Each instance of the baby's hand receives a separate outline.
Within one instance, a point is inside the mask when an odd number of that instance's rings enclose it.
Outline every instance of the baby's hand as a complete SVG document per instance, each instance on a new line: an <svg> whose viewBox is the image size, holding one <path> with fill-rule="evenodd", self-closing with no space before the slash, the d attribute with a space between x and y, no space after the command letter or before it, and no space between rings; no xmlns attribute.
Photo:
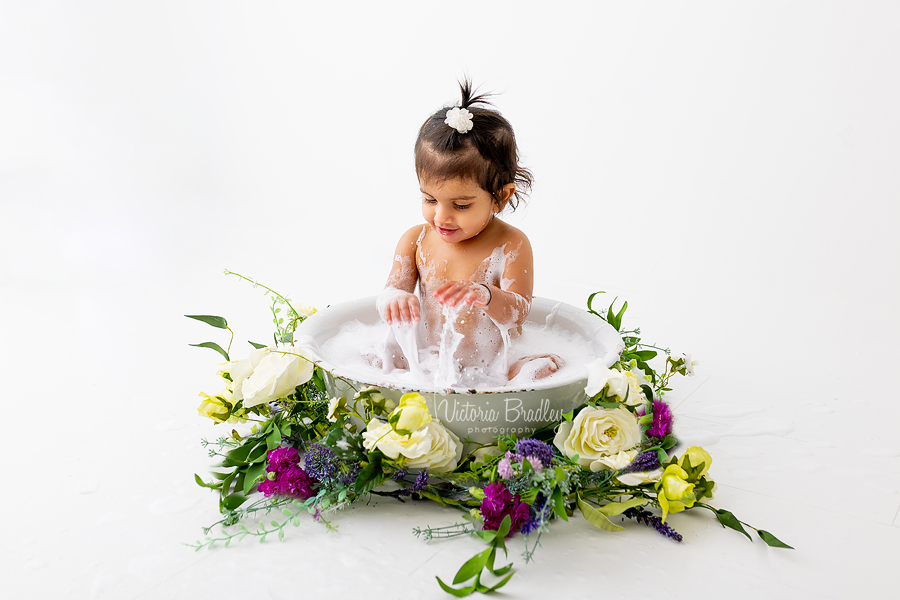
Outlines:
<svg viewBox="0 0 900 600"><path fill-rule="evenodd" d="M453 307L460 303L483 308L487 306L492 298L489 290L486 285L473 282L469 280L458 280L456 281L448 282L439 287L433 294L440 304L444 304Z"/></svg>
<svg viewBox="0 0 900 600"><path fill-rule="evenodd" d="M378 305L379 312L387 324L391 325L395 323L400 324L409 325L420 321L420 311L419 300L415 294L392 288L386 288L379 298Z"/></svg>

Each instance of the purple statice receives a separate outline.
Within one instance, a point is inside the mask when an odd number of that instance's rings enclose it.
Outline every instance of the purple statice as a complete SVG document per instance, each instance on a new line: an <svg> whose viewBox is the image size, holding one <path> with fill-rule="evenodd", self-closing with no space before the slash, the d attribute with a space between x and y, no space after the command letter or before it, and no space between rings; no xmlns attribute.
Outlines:
<svg viewBox="0 0 900 600"><path fill-rule="evenodd" d="M484 488L485 497L482 501L481 510L484 524L482 529L489 530L497 530L507 515L511 516L511 527L508 535L510 536L517 532L528 519L530 514L530 509L528 504L520 501L520 497L512 495L502 482L497 481L490 484Z"/></svg>
<svg viewBox="0 0 900 600"><path fill-rule="evenodd" d="M497 471L501 478L506 480L514 478L515 473L508 458L504 458L499 461L497 467Z"/></svg>
<svg viewBox="0 0 900 600"><path fill-rule="evenodd" d="M516 453L528 458L529 462L538 470L548 467L551 465L554 452L552 447L548 444L532 438L528 438L517 441L516 446ZM539 461L540 467L537 466Z"/></svg>
<svg viewBox="0 0 900 600"><path fill-rule="evenodd" d="M304 466L307 473L314 479L320 482L329 482L335 479L340 473L340 460L331 449L323 445L316 443L311 443L304 457Z"/></svg>
<svg viewBox="0 0 900 600"><path fill-rule="evenodd" d="M633 461L622 470L622 473L639 472L649 471L657 468L661 466L657 452L651 450L637 455Z"/></svg>
<svg viewBox="0 0 900 600"><path fill-rule="evenodd" d="M658 438L663 438L672 431L672 426L673 416L669 407L663 400L653 400L653 423L651 428L647 430L647 436Z"/></svg>
<svg viewBox="0 0 900 600"><path fill-rule="evenodd" d="M542 522L546 521L549 515L550 507L544 495L539 493L536 498L535 503L531 506L530 513L530 518L522 526L520 532L525 535L529 535L539 529Z"/></svg>
<svg viewBox="0 0 900 600"><path fill-rule="evenodd" d="M681 543L683 539L682 535L663 522L661 518L639 507L634 507L628 509L622 513L626 517L631 518L642 524L652 527L662 535Z"/></svg>

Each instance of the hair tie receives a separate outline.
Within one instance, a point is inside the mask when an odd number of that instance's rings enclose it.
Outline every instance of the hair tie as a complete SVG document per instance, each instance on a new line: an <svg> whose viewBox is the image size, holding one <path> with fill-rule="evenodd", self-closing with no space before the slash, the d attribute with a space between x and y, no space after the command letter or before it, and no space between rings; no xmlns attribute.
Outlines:
<svg viewBox="0 0 900 600"><path fill-rule="evenodd" d="M460 133L465 134L473 128L472 113L465 108L455 107L447 111L444 122L451 127Z"/></svg>

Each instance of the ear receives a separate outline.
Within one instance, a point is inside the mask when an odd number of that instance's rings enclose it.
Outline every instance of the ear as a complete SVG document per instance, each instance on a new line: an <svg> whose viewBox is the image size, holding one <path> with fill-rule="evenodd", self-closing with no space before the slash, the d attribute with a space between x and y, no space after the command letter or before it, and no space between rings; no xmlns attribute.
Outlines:
<svg viewBox="0 0 900 600"><path fill-rule="evenodd" d="M516 190L515 184L509 183L500 188L494 195L495 212L499 213L505 208L510 199L514 194Z"/></svg>

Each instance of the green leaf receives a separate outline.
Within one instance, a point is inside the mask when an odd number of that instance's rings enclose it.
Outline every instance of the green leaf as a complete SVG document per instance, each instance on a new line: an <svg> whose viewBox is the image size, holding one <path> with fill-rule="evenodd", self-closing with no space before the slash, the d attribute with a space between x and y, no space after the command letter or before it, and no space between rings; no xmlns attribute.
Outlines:
<svg viewBox="0 0 900 600"><path fill-rule="evenodd" d="M656 357L658 353L653 350L641 350L633 352L633 355L638 358L642 361L647 361L652 359Z"/></svg>
<svg viewBox="0 0 900 600"><path fill-rule="evenodd" d="M743 534L752 541L752 537L748 534L739 521L731 512L721 509L713 509L719 522L724 526L728 527Z"/></svg>
<svg viewBox="0 0 900 600"><path fill-rule="evenodd" d="M482 593L489 593L494 591L505 585L511 578L515 573L515 571L510 571L508 575L502 580L493 586L489 588L481 585L476 581L476 590ZM511 568L512 564L507 567ZM503 570L504 574L507 570Z"/></svg>
<svg viewBox="0 0 900 600"><path fill-rule="evenodd" d="M766 531L762 530L757 530L760 537L766 544L772 547L784 548L789 549L794 549L794 548L782 542L772 534Z"/></svg>
<svg viewBox="0 0 900 600"><path fill-rule="evenodd" d="M599 512L607 516L616 516L628 509L646 504L651 501L646 498L632 498L624 502L612 502L604 505L598 508Z"/></svg>
<svg viewBox="0 0 900 600"><path fill-rule="evenodd" d="M362 470L357 477L354 488L355 494L359 496L366 494L379 485L384 481L385 477L381 467L381 453L374 453L370 455L370 461Z"/></svg>
<svg viewBox="0 0 900 600"><path fill-rule="evenodd" d="M559 517L568 522L568 517L566 513L565 506L561 489L559 487L555 487L551 496L551 501L553 504L553 510Z"/></svg>
<svg viewBox="0 0 900 600"><path fill-rule="evenodd" d="M620 402L605 402L600 401L593 403L593 404L600 408L615 409L623 404Z"/></svg>
<svg viewBox="0 0 900 600"><path fill-rule="evenodd" d="M579 495L577 497L577 504L587 522L603 530L616 532L624 530L623 527L613 524L608 517L587 502Z"/></svg>
<svg viewBox="0 0 900 600"><path fill-rule="evenodd" d="M564 412L563 416L566 420L566 421L571 423L573 421L574 413L574 409L565 414Z"/></svg>
<svg viewBox="0 0 900 600"><path fill-rule="evenodd" d="M491 547L482 552L478 553L463 564L456 574L452 582L455 585L471 579L481 572L489 559L492 559L495 552L495 548Z"/></svg>
<svg viewBox="0 0 900 600"><path fill-rule="evenodd" d="M444 591L454 596L459 597L463 597L467 596L471 594L475 591L475 584L465 588L456 589L451 587L446 584L438 577L436 577L439 584Z"/></svg>
<svg viewBox="0 0 900 600"><path fill-rule="evenodd" d="M195 474L195 481L199 486L208 488L213 489L218 489L222 486L222 482L214 483L210 484L205 482L201 479L199 475Z"/></svg>
<svg viewBox="0 0 900 600"><path fill-rule="evenodd" d="M247 496L238 492L236 492L226 497L223 501L223 507L229 510L233 510L237 508L247 500Z"/></svg>
<svg viewBox="0 0 900 600"><path fill-rule="evenodd" d="M227 362L230 358L226 351L220 346L214 342L204 342L197 344L189 344L190 346L197 347L209 348L214 350L220 353L224 357Z"/></svg>
<svg viewBox="0 0 900 600"><path fill-rule="evenodd" d="M264 344L259 344L252 341L248 340L248 344L249 343L256 349L264 349L268 347Z"/></svg>
<svg viewBox="0 0 900 600"><path fill-rule="evenodd" d="M210 325L217 328L224 329L228 328L226 319L222 317L209 315L184 315L185 317L201 321Z"/></svg>
<svg viewBox="0 0 900 600"><path fill-rule="evenodd" d="M243 494L249 494L258 477L265 471L265 463L260 462L253 465L247 470L243 486Z"/></svg>

